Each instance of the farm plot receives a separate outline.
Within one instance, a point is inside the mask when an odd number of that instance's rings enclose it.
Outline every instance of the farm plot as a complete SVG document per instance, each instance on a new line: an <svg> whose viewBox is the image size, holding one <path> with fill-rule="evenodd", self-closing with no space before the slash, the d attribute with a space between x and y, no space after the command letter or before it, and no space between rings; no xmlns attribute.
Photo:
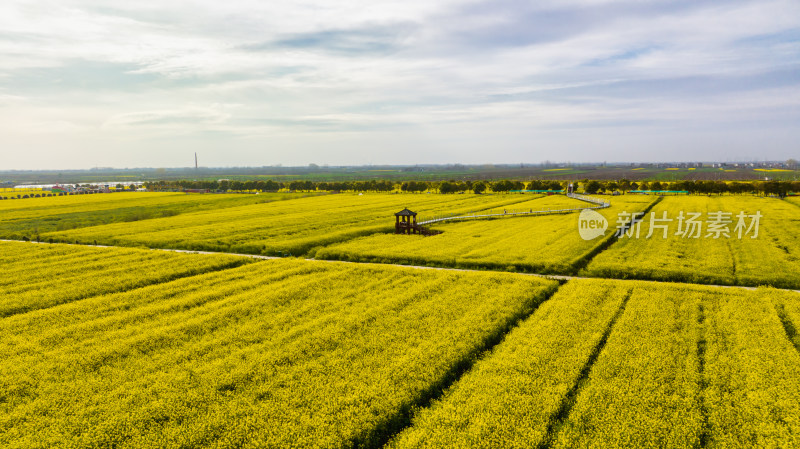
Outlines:
<svg viewBox="0 0 800 449"><path fill-rule="evenodd" d="M420 213L420 217L442 213L463 213L523 201L522 195L432 195L410 194L372 194L366 195L338 194L194 213L130 223L120 223L46 234L44 237L60 241L97 242L102 244L233 252L272 255L301 255L318 246L346 240L354 237L393 229L394 213L406 207Z"/></svg>
<svg viewBox="0 0 800 449"><path fill-rule="evenodd" d="M623 211L643 211L654 201L653 197L627 195L612 200L612 207L597 211L609 221L609 228L604 237L593 240L583 240L579 233L577 213L559 215L527 216L435 224L432 228L442 230L443 234L430 237L386 234L370 236L327 247L316 252L315 258L342 260L470 268L479 268L546 273L572 273L593 254L603 248L613 233L617 213ZM558 197L547 197L533 201L545 206L550 198L561 201Z"/></svg>
<svg viewBox="0 0 800 449"><path fill-rule="evenodd" d="M558 413L564 398L581 376L582 371L629 294L632 287L616 281L581 280L568 282L549 300L540 306L532 316L511 332L492 354L479 362L437 402L414 418L413 425L397 436L390 446L398 448L415 447L536 447L547 440L550 418Z"/></svg>
<svg viewBox="0 0 800 449"><path fill-rule="evenodd" d="M41 244L17 242L0 242L0 264L2 268L0 282L0 318L15 314L48 307L101 294L117 292L215 270L238 266L250 262L247 258L218 255L194 255L135 249L98 248L53 244Z"/></svg>
<svg viewBox="0 0 800 449"><path fill-rule="evenodd" d="M667 447L684 448L697 447L704 433L704 404L701 399L702 383L698 348L700 321L699 310L703 292L651 285L636 285L622 315L613 328L607 342L584 382L578 389L572 408L553 429L552 446L560 448L581 447Z"/></svg>
<svg viewBox="0 0 800 449"><path fill-rule="evenodd" d="M793 288L800 286L800 209L780 199L751 197L692 197L665 197L642 222L639 237L623 237L595 258L586 269L587 274L600 277L647 279L703 283L714 283L746 285L768 285ZM727 219L731 221L723 226L727 233L714 234L708 224L715 221L717 212L730 213ZM683 221L682 231L690 231L683 235L676 235L681 225L679 219L681 212L688 219L691 213L701 214L693 221L700 223L689 227L687 219ZM754 220L750 215L761 214L758 220L758 236L754 238L756 228L749 229ZM742 238L737 230L739 212L744 212ZM651 224L667 226L665 239L664 229L654 227L654 234L648 239Z"/></svg>
<svg viewBox="0 0 800 449"><path fill-rule="evenodd" d="M117 222L130 222L161 217L167 217L189 212L263 203L301 197L296 194L276 194L242 195L228 194L188 195L183 193L127 192L123 193L80 195L0 201L0 238L19 239L26 237L33 240L39 235L47 232L71 229Z"/></svg>
<svg viewBox="0 0 800 449"><path fill-rule="evenodd" d="M542 195L538 195L532 198L526 194L525 196L526 200L509 206L504 208L495 208L484 211L487 213L498 213L509 212L507 213L563 209L588 207L588 203L571 198L564 195L554 195L548 196Z"/></svg>
<svg viewBox="0 0 800 449"><path fill-rule="evenodd" d="M392 447L440 447L451 442L458 447L725 447L732 448L797 446L800 428L800 354L790 342L776 310L776 304L790 304L794 311L800 302L800 294L767 290L752 291L684 285L662 285L632 281L572 280L561 289L446 392L442 398L414 417L411 424L392 441Z"/></svg>
<svg viewBox="0 0 800 449"><path fill-rule="evenodd" d="M787 337L788 329L781 322L781 309L787 310L796 319L800 296L792 292L782 292L764 289L757 293L745 292L720 292L705 297L705 363L704 376L707 387L704 397L708 413L709 433L708 448L741 447L797 447L800 442L800 352Z"/></svg>
<svg viewBox="0 0 800 449"><path fill-rule="evenodd" d="M378 442L404 421L409 409L423 402L518 319L530 313L556 286L555 282L517 274L461 273L278 259L111 295L98 296L47 309L9 317L0 322L0 446L11 448L44 447L341 447Z"/></svg>

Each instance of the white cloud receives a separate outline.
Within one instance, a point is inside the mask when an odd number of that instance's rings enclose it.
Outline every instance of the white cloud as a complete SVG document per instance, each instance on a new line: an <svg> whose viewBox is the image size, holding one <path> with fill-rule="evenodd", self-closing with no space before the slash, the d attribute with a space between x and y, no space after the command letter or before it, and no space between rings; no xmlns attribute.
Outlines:
<svg viewBox="0 0 800 449"><path fill-rule="evenodd" d="M286 2L186 0L174 1L45 0L37 2L6 0L0 4L0 131L17 145L42 151L57 151L62 144L92 152L91 145L103 145L110 160L100 165L115 165L109 141L126 148L140 144L159 149L166 162L177 145L205 145L210 132L229 140L231 165L259 164L258 141L272 145L277 134L283 147L313 159L312 147L336 136L343 163L360 162L367 154L376 163L382 160L374 142L391 134L393 144L428 148L406 163L440 162L457 135L514 136L494 139L504 147L493 152L499 157L530 161L523 142L530 140L545 148L546 137L570 128L577 136L552 138L553 149L591 136L598 125L642 136L676 131L676 123L691 123L708 134L746 131L741 121L787 123L798 117L800 53L800 4L792 0L717 2L624 2L605 0L530 3L517 0L378 1ZM772 151L780 159L795 147L777 145ZM307 163L284 150L282 163ZM35 131L44 127L60 137L49 140ZM785 135L800 138L798 127L786 125ZM639 154L642 159L657 159L664 154ZM0 147L12 141L0 136ZM81 167L79 153L72 160Z"/></svg>

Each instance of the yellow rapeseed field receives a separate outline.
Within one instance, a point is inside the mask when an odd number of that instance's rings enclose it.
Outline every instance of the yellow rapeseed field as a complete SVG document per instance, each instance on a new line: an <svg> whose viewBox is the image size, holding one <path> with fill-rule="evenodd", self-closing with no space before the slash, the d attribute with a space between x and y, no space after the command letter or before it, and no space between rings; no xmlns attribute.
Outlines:
<svg viewBox="0 0 800 449"><path fill-rule="evenodd" d="M800 208L782 199L745 196L683 196L664 198L643 220L639 237L624 237L594 258L585 273L600 277L652 279L673 281L751 285L769 285L780 287L800 288ZM682 212L687 219L693 213L699 213L697 231L679 235L679 217ZM728 213L728 223L723 226L727 233L714 234L708 224L717 212ZM740 235L736 230L738 222L737 215L743 212L747 216L760 214L757 237L754 228L747 232L753 219L744 217L745 228ZM662 228L655 228L651 238L646 238L651 224L668 226L666 239ZM653 222L651 218L664 219L665 215L671 222ZM683 231L691 230L691 226L685 225Z"/></svg>
<svg viewBox="0 0 800 449"><path fill-rule="evenodd" d="M653 447L685 448L700 447L740 448L763 447L796 447L800 424L800 355L785 332L781 316L796 324L800 310L800 294L766 289L752 290L632 281L592 280L571 280L436 401L413 418L412 425L395 437L390 447L457 447L464 448L593 447L600 448Z"/></svg>
<svg viewBox="0 0 800 449"><path fill-rule="evenodd" d="M597 211L609 221L610 230L606 233L606 237L588 241L582 239L578 231L578 214L528 216L435 224L432 228L442 230L443 234L430 237L384 234L370 236L323 248L316 253L316 258L470 268L480 268L547 273L571 273L584 261L587 256L600 249L612 235L617 213L623 211L643 211L654 201L654 197L627 195L611 199L612 207ZM534 201L546 206L552 199L557 207L564 205L564 197L548 197Z"/></svg>
<svg viewBox="0 0 800 449"><path fill-rule="evenodd" d="M651 280L800 288L800 200L743 196L606 196L613 206L596 212L609 223L606 233L588 241L578 228L579 213L499 218L431 224L442 235L393 235L394 213L405 207L419 212L419 220L446 215L513 212L589 206L568 197L521 194L208 195L118 193L0 201L0 237L39 239L43 242L0 242L0 448L174 448L352 447L565 448L676 447L738 448L800 447L800 293L788 290L711 286ZM183 253L126 246L256 253L345 260L257 259L235 255ZM616 239L616 224L647 210L639 227ZM496 272L405 267L352 262L375 262L486 269ZM597 279L548 278L502 271L590 275ZM758 230L737 227L737 213L759 217ZM700 220L696 238L687 230L686 214ZM45 242L52 241L119 245L111 248ZM731 221L713 223L720 212Z"/></svg>
<svg viewBox="0 0 800 449"><path fill-rule="evenodd" d="M115 222L132 222L161 217L167 217L189 212L271 202L291 198L296 198L302 195L268 193L259 195L162 193L154 192L125 192L123 193L80 195L0 201L0 237L18 239L25 237L32 239L43 233Z"/></svg>
<svg viewBox="0 0 800 449"><path fill-rule="evenodd" d="M93 242L125 246L139 246L217 251L226 251L270 255L301 255L316 247L349 239L355 237L394 229L394 213L406 207L419 213L421 218L446 213L464 213L521 202L528 198L522 195L363 194L336 194L199 212L130 223L118 223L59 232L47 233L44 237L67 242Z"/></svg>
<svg viewBox="0 0 800 449"><path fill-rule="evenodd" d="M426 400L519 318L527 315L557 286L555 282L518 274L464 273L283 259L267 261L110 295L103 295L0 319L0 446L7 448L56 447L341 447L375 444L404 422L406 413Z"/></svg>
<svg viewBox="0 0 800 449"><path fill-rule="evenodd" d="M2 268L0 280L0 317L48 307L105 293L117 292L187 276L249 263L252 259L222 255L193 255L170 252L120 248L99 248L53 244L43 244L16 242L0 242L0 264Z"/></svg>

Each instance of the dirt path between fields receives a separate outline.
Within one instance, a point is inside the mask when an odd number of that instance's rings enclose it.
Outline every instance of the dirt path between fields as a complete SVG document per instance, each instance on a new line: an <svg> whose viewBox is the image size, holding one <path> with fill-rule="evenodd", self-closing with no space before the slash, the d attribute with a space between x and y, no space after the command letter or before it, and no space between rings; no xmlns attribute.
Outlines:
<svg viewBox="0 0 800 449"><path fill-rule="evenodd" d="M554 275L531 273L524 273L490 270L482 270L424 266L412 265L390 264L332 260L323 260L311 258L297 258L301 260L330 263L382 266L388 265L416 269L464 272L499 273L510 273L527 276L532 276L566 282L570 280L581 279L598 279L623 280L664 284L680 284L704 286L723 288L735 288L756 291L757 287L714 284L704 284L681 282L674 282L651 280L610 278L602 278L566 275ZM285 259L283 257L235 253L174 249L151 248L138 248L159 251L194 254L235 256L263 260ZM130 249L136 247L129 247L102 245L89 245L65 243L52 243L59 245L105 248L125 248ZM790 291L800 293L800 290L776 288L776 290ZM0 242L21 242L18 240L12 240L0 239ZM30 241L29 243L38 244L49 244L51 243Z"/></svg>

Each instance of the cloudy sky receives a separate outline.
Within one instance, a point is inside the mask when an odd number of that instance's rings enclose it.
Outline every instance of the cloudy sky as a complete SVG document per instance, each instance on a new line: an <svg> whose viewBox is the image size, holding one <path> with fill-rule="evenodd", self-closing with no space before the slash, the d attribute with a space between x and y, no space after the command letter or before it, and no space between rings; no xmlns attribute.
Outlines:
<svg viewBox="0 0 800 449"><path fill-rule="evenodd" d="M239 166L328 164L501 163L564 161L751 160L800 158L800 3L796 0L723 1L695 0L646 1L578 0L372 0L368 1L156 0L1 0L0 5L0 169L189 166L196 152L205 166Z"/></svg>

